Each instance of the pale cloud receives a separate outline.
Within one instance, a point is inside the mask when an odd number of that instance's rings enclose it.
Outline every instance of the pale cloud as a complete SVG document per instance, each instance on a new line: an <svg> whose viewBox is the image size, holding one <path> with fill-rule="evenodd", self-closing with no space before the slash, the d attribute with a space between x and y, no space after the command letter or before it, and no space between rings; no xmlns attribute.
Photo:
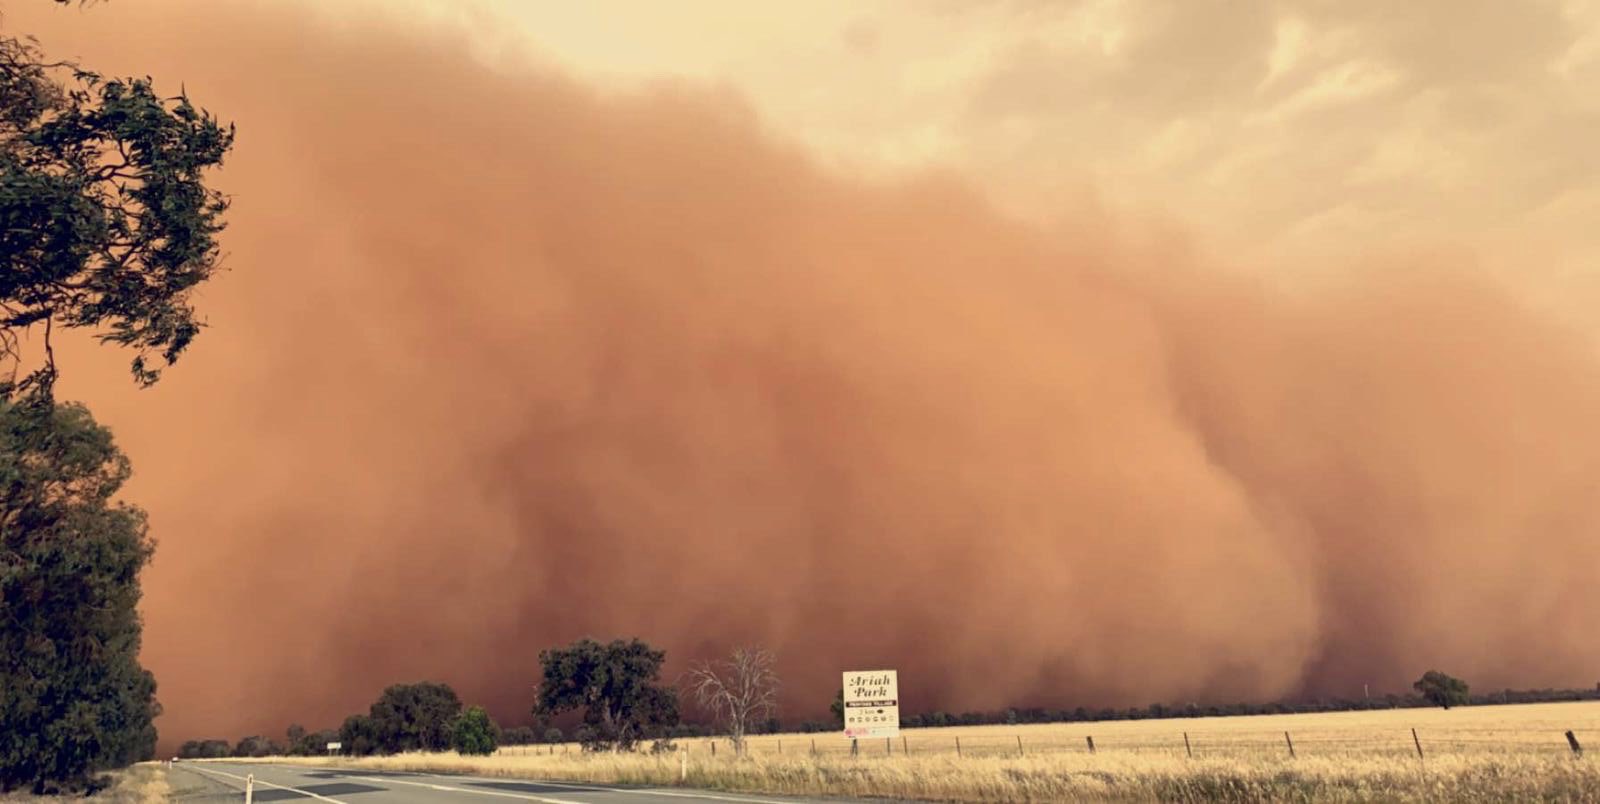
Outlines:
<svg viewBox="0 0 1600 804"><path fill-rule="evenodd" d="M556 64L600 85L625 90L668 80L704 83L737 91L773 130L840 170L863 175L893 175L923 168L951 168L971 176L1013 213L1044 221L1094 205L1132 215L1165 215L1234 261L1273 268L1396 247L1463 248L1483 264L1510 272L1544 271L1559 279L1546 296L1557 301L1600 255L1592 224L1600 212L1592 186L1600 176L1592 135L1600 108L1600 2L1254 0L1186 2L977 0L762 3L721 1L570 3L511 0L418 0L402 9L429 24L470 25L488 59Z"/></svg>

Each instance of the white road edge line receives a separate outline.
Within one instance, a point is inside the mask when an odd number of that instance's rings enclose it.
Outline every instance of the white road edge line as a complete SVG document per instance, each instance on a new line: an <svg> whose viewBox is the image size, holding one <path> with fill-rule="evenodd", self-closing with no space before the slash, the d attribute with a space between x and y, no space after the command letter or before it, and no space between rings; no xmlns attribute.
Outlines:
<svg viewBox="0 0 1600 804"><path fill-rule="evenodd" d="M746 804L795 804L794 800L777 800L737 796L695 791L678 791L656 788L628 788L608 787L600 785L549 781L529 778L523 779L516 777L501 777L497 778L452 776L443 774L424 774L432 778L451 779L468 779L472 781L521 781L548 786L584 791L639 795L655 795L684 798L739 802Z"/></svg>
<svg viewBox="0 0 1600 804"><path fill-rule="evenodd" d="M260 779L254 779L254 782L270 787L286 790L316 799L334 804L350 804L341 800L323 796L312 792L284 785L280 785ZM235 779L241 782L247 781L246 777L233 774L219 770L201 771L193 764L185 764L185 770L192 770L204 774L215 773Z"/></svg>
<svg viewBox="0 0 1600 804"><path fill-rule="evenodd" d="M497 783L520 782L580 791L735 802L739 804L795 804L793 800L778 800L700 792L680 791L656 788L621 788L598 785L548 781L539 779L515 777L483 777L421 772L412 772L419 776L441 780ZM515 793L450 787L418 782L408 782L377 775L371 770L344 768L334 765L302 765L273 763L274 767L316 768L383 784L389 783L432 788L441 791L514 798L556 804L586 804L582 802ZM292 788L283 788L340 804L348 804Z"/></svg>
<svg viewBox="0 0 1600 804"><path fill-rule="evenodd" d="M528 794L516 793L502 791L479 790L446 786L421 782L412 782L354 773L345 773L345 775L360 778L379 781L386 784L400 784L428 788L437 791L513 798L522 800L537 801L546 804L585 804L581 802L543 797ZM514 780L499 780L503 781L516 781Z"/></svg>
<svg viewBox="0 0 1600 804"><path fill-rule="evenodd" d="M635 791L644 794L678 797L708 799L721 801L740 802L748 804L794 804L793 800L778 800L751 798L709 793L693 793L652 788L645 790Z"/></svg>

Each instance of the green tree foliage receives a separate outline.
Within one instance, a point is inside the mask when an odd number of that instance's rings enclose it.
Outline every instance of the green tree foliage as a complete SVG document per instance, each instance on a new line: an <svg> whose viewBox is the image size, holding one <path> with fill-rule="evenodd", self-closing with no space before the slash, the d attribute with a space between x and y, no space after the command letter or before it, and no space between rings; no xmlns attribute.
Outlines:
<svg viewBox="0 0 1600 804"><path fill-rule="evenodd" d="M340 735L338 731L333 729L323 729L308 735L291 749L294 754L310 756L327 754L327 743L340 741Z"/></svg>
<svg viewBox="0 0 1600 804"><path fill-rule="evenodd" d="M533 727L523 726L518 726L505 729L502 731L499 743L503 745L530 745L539 742L537 734Z"/></svg>
<svg viewBox="0 0 1600 804"><path fill-rule="evenodd" d="M236 757L261 757L282 755L284 751L283 747L275 743L269 738L257 735L253 735L241 739L232 749L231 756Z"/></svg>
<svg viewBox="0 0 1600 804"><path fill-rule="evenodd" d="M836 697L830 706L830 711L838 728L843 729L845 718L843 694L843 690L841 686L836 693Z"/></svg>
<svg viewBox="0 0 1600 804"><path fill-rule="evenodd" d="M225 198L205 184L206 171L221 164L235 133L184 97L163 98L148 79L110 79L69 64L47 64L30 41L0 36L0 303L0 351L14 369L0 395L28 387L47 391L57 372L48 340L53 327L87 328L105 341L134 349L133 374L142 385L158 380L160 366L174 363L202 326L189 300L193 290L217 270ZM44 330L42 366L15 380L22 361L18 335L39 325Z"/></svg>
<svg viewBox="0 0 1600 804"><path fill-rule="evenodd" d="M420 682L412 684L399 684L388 687L371 707L368 715L378 750L385 753L396 753L415 750L442 751L451 747L453 725L462 708L461 701L452 688L445 684L432 682Z"/></svg>
<svg viewBox="0 0 1600 804"><path fill-rule="evenodd" d="M1451 707L1470 703L1469 687L1466 682L1436 670L1428 670L1412 687L1429 702L1447 709Z"/></svg>
<svg viewBox="0 0 1600 804"><path fill-rule="evenodd" d="M0 400L0 789L30 788L37 792L87 786L96 772L154 756L155 679L136 661L142 632L135 606L139 598L138 575L152 553L143 511L111 500L130 474L129 462L116 447L109 431L95 423L84 407L31 397L16 402Z"/></svg>
<svg viewBox="0 0 1600 804"><path fill-rule="evenodd" d="M338 741L342 743L342 752L353 756L368 756L381 750L376 727L368 715L352 715L345 720L338 732L339 737Z"/></svg>
<svg viewBox="0 0 1600 804"><path fill-rule="evenodd" d="M480 706L474 706L465 710L455 719L452 729L452 747L459 753L465 755L488 755L493 753L496 749L500 733L499 727Z"/></svg>
<svg viewBox="0 0 1600 804"><path fill-rule="evenodd" d="M535 716L548 717L579 708L584 712L580 740L591 750L606 748L632 750L637 741L678 723L677 697L673 690L658 683L665 654L638 640L615 640L605 645L585 638L565 648L545 650L539 655L543 673L534 710Z"/></svg>
<svg viewBox="0 0 1600 804"><path fill-rule="evenodd" d="M148 79L109 79L67 63L48 63L30 40L0 34L0 792L25 786L39 792L90 787L96 772L154 755L155 680L139 665L138 574L151 555L143 512L110 500L129 474L128 463L81 406L55 406L52 391L57 372L51 340L55 327L80 328L134 351L133 375L147 386L190 345L201 325L189 301L193 290L215 272L225 199L203 180L231 146L234 133L183 97L161 97ZM37 353L23 354L23 335L41 329Z"/></svg>
<svg viewBox="0 0 1600 804"><path fill-rule="evenodd" d="M326 754L326 743L340 740L340 735L336 730L326 729L315 732L308 732L301 726L297 724L290 726L286 733L286 741L283 748L287 754L302 756L314 756Z"/></svg>
<svg viewBox="0 0 1600 804"><path fill-rule="evenodd" d="M227 740L209 739L207 740L192 740L184 742L179 749L178 756L185 759L204 758L222 758L229 757L233 752Z"/></svg>

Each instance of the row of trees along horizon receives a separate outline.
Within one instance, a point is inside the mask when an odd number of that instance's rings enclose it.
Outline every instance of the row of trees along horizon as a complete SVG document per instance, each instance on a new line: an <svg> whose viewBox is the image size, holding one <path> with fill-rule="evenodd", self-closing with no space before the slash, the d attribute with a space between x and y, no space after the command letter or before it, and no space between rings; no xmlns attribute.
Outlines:
<svg viewBox="0 0 1600 804"><path fill-rule="evenodd" d="M773 654L761 648L740 648L724 661L693 664L681 683L710 720L702 724L680 720L678 690L659 681L665 653L637 639L602 644L585 638L567 647L541 652L542 675L528 724L503 729L479 706L465 707L451 686L437 682L400 683L386 688L365 714L350 715L340 727L310 732L298 724L289 726L282 742L255 734L231 743L224 739L192 739L182 744L178 758L212 758L326 754L329 743L340 743L339 753L348 756L453 750L463 754L490 754L501 746L576 743L584 751L635 751L648 742L650 752L675 751L674 739L727 737L734 757L745 753L747 735L785 732L836 732L843 728L842 689L834 697L831 721L810 720L786 725L776 716L779 684ZM1000 712L922 713L901 719L905 728L978 725L1104 721L1294 713L1368 709L1587 700L1600 700L1600 683L1593 689L1508 690L1473 696L1465 681L1431 669L1413 684L1414 693L1366 698L1216 705L1152 705L1140 708L1008 709ZM555 725L565 714L577 724Z"/></svg>

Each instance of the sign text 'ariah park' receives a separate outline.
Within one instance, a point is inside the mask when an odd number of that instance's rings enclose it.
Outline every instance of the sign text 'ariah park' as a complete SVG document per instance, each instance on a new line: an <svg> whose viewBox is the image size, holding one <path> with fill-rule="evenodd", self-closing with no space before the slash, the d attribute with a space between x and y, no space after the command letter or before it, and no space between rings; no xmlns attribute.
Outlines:
<svg viewBox="0 0 1600 804"><path fill-rule="evenodd" d="M899 710L897 670L876 670L843 673L844 735L848 738L892 737L899 733Z"/></svg>

